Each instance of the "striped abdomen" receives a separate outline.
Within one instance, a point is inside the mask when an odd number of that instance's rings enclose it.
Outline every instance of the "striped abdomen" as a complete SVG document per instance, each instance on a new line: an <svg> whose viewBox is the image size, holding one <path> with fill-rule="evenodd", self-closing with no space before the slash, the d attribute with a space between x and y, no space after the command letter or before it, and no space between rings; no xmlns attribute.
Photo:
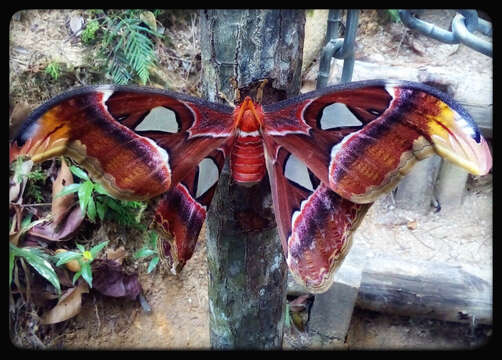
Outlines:
<svg viewBox="0 0 502 360"><path fill-rule="evenodd" d="M259 182L263 177L266 171L264 154L263 149L263 140L259 131L245 132L241 130L235 140L231 155L231 166L232 176L235 181L245 183L252 183Z"/></svg>

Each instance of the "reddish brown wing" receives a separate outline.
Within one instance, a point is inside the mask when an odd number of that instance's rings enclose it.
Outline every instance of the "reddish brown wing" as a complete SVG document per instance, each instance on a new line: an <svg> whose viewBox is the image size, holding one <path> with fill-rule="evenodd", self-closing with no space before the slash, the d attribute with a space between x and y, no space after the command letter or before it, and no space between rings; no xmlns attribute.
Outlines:
<svg viewBox="0 0 502 360"><path fill-rule="evenodd" d="M392 82L378 80L353 83L326 88L275 104L263 106L264 118L264 133L304 162L318 178L341 196L354 202L365 203L374 201L378 196L394 187L397 183L410 169L415 162L436 153L478 175L488 172L491 166L491 157L486 141L482 138L474 121L461 106L443 93L422 84L399 81Z"/></svg>
<svg viewBox="0 0 502 360"><path fill-rule="evenodd" d="M207 211L215 191L219 177L225 161L225 151L221 148L214 151L207 157L180 182L172 189L162 195L155 211L154 224L161 236L158 243L160 256L175 275L180 272L185 264L191 257L194 251L199 234L206 217Z"/></svg>
<svg viewBox="0 0 502 360"><path fill-rule="evenodd" d="M361 221L371 204L356 204L339 196L318 180L304 165L282 146L278 145L270 138L266 136L265 143L267 168L269 176L276 220L283 249L289 269L298 282L314 293L325 292L332 285L334 273L341 264L351 246L353 233Z"/></svg>
<svg viewBox="0 0 502 360"><path fill-rule="evenodd" d="M232 133L232 109L187 96L156 89L110 86L98 86L77 89L58 96L34 111L22 128L10 150L11 160L20 155L28 155L35 161L40 161L63 154L72 158L88 171L93 179L103 185L111 195L118 198L139 200L151 198L164 192L188 175L204 157L223 144Z"/></svg>

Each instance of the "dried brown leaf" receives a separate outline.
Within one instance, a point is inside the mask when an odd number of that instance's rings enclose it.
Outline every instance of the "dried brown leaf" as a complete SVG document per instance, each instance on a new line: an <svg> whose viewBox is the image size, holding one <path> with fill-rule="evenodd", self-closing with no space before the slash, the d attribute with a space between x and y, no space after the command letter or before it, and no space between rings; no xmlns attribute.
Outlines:
<svg viewBox="0 0 502 360"><path fill-rule="evenodd" d="M22 203L22 194L26 185L27 179L26 175L30 172L33 165L33 160L29 160L23 162L20 167L16 172L10 179L9 198L9 202L15 202Z"/></svg>
<svg viewBox="0 0 502 360"><path fill-rule="evenodd" d="M73 177L71 172L63 157L62 156L61 166L56 179L54 180L52 188L52 206L51 210L53 217L53 222L56 226L62 221L67 213L68 209L75 203L75 197L73 193L58 197L57 196L62 190L66 186L73 184Z"/></svg>
<svg viewBox="0 0 502 360"><path fill-rule="evenodd" d="M58 323L69 319L75 316L80 312L81 308L82 299L81 298L82 293L89 293L89 287L85 281L80 281L77 287L71 288L66 291L60 298L56 306L50 310L41 317L41 324L45 325Z"/></svg>
<svg viewBox="0 0 502 360"><path fill-rule="evenodd" d="M289 301L289 306L291 311L296 312L302 311L306 309L309 305L311 301L312 295L308 294L304 294L306 295L301 295L291 301Z"/></svg>
<svg viewBox="0 0 502 360"><path fill-rule="evenodd" d="M127 255L128 253L122 245L121 247L120 247L116 249L110 249L112 248L107 249L105 255L106 259L110 260L114 260L120 264L122 264L123 260Z"/></svg>
<svg viewBox="0 0 502 360"><path fill-rule="evenodd" d="M18 130L24 121L29 115L34 108L35 107L25 102L21 102L14 105L11 112L9 120L9 137L11 138L16 135Z"/></svg>
<svg viewBox="0 0 502 360"><path fill-rule="evenodd" d="M76 204L66 212L64 218L58 226L51 221L36 225L28 233L28 235L47 241L64 241L69 239L77 230L85 218L78 204Z"/></svg>
<svg viewBox="0 0 502 360"><path fill-rule="evenodd" d="M112 297L125 297L133 300L137 299L138 295L142 292L142 288L139 282L137 274L129 274L123 271L122 267L118 262L111 260L96 259L92 264L93 278L93 288L95 289L104 295Z"/></svg>

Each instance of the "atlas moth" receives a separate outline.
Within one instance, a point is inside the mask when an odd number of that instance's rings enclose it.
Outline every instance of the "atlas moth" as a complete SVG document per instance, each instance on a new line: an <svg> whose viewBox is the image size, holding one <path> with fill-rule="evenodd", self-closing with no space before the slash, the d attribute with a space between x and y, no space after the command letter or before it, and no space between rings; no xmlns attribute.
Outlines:
<svg viewBox="0 0 502 360"><path fill-rule="evenodd" d="M493 164L487 143L470 115L449 96L427 85L403 81L371 80L332 86L264 106L248 97L235 107L211 102L171 91L141 87L103 85L79 88L63 93L37 108L27 119L10 147L10 161L23 154L38 162L64 154L87 170L93 180L101 184L111 196L121 199L143 200L159 198L153 221L162 235L161 252L174 272L179 272L192 254L225 161L229 161L233 181L244 186L261 181L268 175L278 230L287 264L294 278L313 293L326 292L333 280L333 275L350 248L353 234L371 204L381 195L393 189L414 163L435 153L477 175L487 174Z"/></svg>

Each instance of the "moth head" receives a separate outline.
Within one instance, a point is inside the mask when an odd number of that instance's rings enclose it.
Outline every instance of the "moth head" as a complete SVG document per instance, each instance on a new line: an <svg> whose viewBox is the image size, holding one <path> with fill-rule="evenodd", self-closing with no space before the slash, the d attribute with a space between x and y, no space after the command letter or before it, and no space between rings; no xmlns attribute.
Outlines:
<svg viewBox="0 0 502 360"><path fill-rule="evenodd" d="M259 130L263 124L263 113L261 105L254 103L252 99L248 95L244 100L234 111L234 119L235 127L243 131L247 132L251 132Z"/></svg>

